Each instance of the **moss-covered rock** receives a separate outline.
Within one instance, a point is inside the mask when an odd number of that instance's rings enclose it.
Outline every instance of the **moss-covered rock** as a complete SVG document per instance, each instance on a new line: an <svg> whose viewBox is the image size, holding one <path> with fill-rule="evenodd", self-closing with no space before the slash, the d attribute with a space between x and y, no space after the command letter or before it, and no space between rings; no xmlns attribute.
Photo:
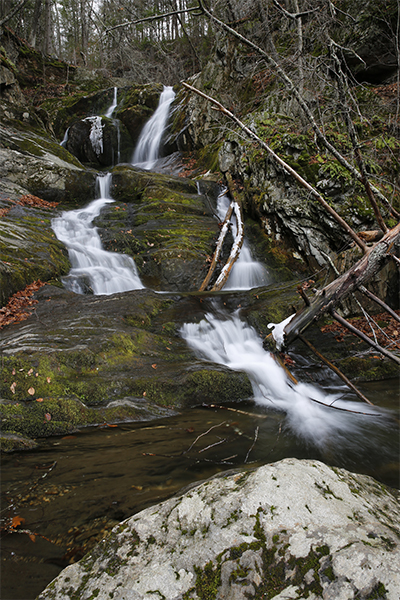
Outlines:
<svg viewBox="0 0 400 600"><path fill-rule="evenodd" d="M214 241L218 235L218 225L213 215L209 200L203 195L198 194L195 182L178 177L145 172L126 165L119 165L112 170L112 181L111 194L117 203L106 206L96 221L103 244L106 249L130 254L134 259L144 283L155 289L185 291L198 289L207 271L207 258L212 254Z"/></svg>
<svg viewBox="0 0 400 600"><path fill-rule="evenodd" d="M230 402L246 398L251 394L251 386L245 374L235 373L216 365L205 368L202 363L193 365L193 355L179 335L179 329L195 299L157 294L148 290L141 290L105 297L76 295L52 286L43 286L35 297L40 301L35 307L35 314L23 323L7 327L2 333L3 365L0 383L2 426L4 431L34 437L66 433L76 428L102 422L116 422L165 415L165 408L175 410L180 407L210 402L217 394L220 402ZM18 331L24 327L24 342L20 344Z"/></svg>

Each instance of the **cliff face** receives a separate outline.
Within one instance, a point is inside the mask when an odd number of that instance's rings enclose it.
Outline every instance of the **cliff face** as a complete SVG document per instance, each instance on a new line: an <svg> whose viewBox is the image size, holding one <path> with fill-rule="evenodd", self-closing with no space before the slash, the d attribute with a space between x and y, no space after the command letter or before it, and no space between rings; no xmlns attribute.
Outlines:
<svg viewBox="0 0 400 600"><path fill-rule="evenodd" d="M351 116L369 174L382 192L398 207L399 144L398 103L396 81L397 65L395 41L397 6L392 0L378 6L372 2L343 2L336 2L331 15L313 14L302 19L302 56L299 60L299 34L282 15L270 19L270 37L276 45L271 49L261 35L256 42L281 66L303 98L321 131L346 159L354 163L354 151L345 119L346 110ZM377 225L364 188L317 140L314 130L291 90L268 61L227 33L217 35L213 57L202 72L191 79L191 84L216 99L233 112L295 170L321 193L342 217L357 231L376 229ZM319 268L336 259L336 254L348 245L348 239L336 222L288 175L271 158L232 123L218 113L207 100L187 91L181 91L173 131L179 147L197 152L205 168L217 168L233 177L247 214L258 220L272 242L287 250L299 265L303 261L313 269ZM239 31L248 37L260 22L260 15L253 15L253 21ZM340 73L338 65L349 75L349 86L342 90L337 83ZM383 211L390 227L395 223L385 207ZM338 61L332 59L334 51Z"/></svg>

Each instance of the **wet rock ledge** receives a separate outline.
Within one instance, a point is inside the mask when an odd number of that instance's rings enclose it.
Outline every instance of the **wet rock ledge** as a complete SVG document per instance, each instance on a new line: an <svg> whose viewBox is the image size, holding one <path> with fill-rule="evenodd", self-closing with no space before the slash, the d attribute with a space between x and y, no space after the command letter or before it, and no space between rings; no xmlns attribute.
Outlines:
<svg viewBox="0 0 400 600"><path fill-rule="evenodd" d="M287 459L251 471L230 473L215 477L177 497L145 510L121 523L89 554L78 563L67 567L39 596L38 600L84 599L113 600L181 600L214 599L245 600L258 598L327 600L372 599L398 600L400 593L400 506L392 492L369 477L329 467L318 461Z"/></svg>

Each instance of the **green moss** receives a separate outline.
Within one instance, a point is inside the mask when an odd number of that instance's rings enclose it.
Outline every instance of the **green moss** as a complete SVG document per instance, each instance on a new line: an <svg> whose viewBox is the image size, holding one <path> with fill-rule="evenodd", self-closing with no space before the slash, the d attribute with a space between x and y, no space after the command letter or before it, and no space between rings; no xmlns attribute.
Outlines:
<svg viewBox="0 0 400 600"><path fill-rule="evenodd" d="M385 586L382 582L378 582L368 596L366 596L365 600L386 600L388 591L387 590Z"/></svg>

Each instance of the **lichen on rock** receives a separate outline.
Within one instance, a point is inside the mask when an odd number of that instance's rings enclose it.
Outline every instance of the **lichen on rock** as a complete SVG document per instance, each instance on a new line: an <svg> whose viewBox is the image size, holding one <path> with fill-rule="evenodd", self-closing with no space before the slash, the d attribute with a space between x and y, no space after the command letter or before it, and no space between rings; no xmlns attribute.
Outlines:
<svg viewBox="0 0 400 600"><path fill-rule="evenodd" d="M112 599L220 600L224 598L243 600L264 598L330 600L342 598L397 600L400 592L400 507L392 492L369 477L329 467L318 461L286 459L254 470L219 475L177 497L147 509L121 523L90 553L78 563L68 567L39 595L38 600L82 599L96 597L100 600Z"/></svg>

